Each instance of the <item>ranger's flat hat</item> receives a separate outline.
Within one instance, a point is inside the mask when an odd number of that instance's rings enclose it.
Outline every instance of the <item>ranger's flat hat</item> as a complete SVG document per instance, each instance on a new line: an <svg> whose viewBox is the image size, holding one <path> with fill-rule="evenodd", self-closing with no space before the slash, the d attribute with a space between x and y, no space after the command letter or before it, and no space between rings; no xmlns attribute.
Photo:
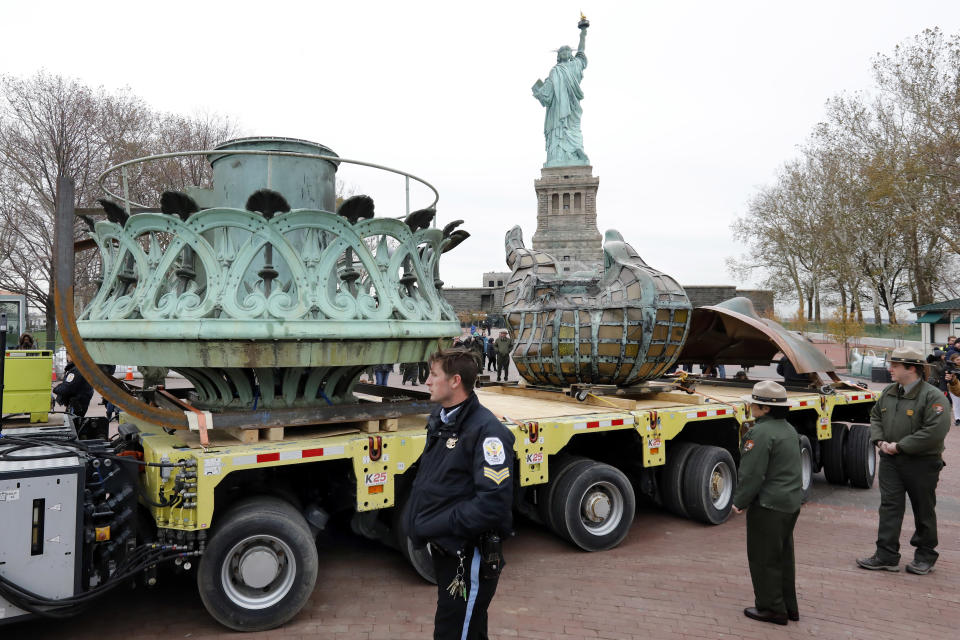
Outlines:
<svg viewBox="0 0 960 640"><path fill-rule="evenodd" d="M918 350L906 347L899 347L893 351L890 358L890 362L894 362L898 363L907 364L926 365L927 363L923 354Z"/></svg>
<svg viewBox="0 0 960 640"><path fill-rule="evenodd" d="M757 382L753 388L751 394L741 396L742 400L748 403L777 406L793 406L793 404L787 397L787 391L783 386L771 380Z"/></svg>

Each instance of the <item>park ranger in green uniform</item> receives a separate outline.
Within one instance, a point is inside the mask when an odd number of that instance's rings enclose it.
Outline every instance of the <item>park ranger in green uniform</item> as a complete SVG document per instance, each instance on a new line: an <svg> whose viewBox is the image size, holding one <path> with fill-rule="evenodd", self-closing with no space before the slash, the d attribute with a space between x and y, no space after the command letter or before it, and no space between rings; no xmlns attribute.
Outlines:
<svg viewBox="0 0 960 640"><path fill-rule="evenodd" d="M924 576L931 571L937 559L936 490L940 472L944 465L942 454L951 419L950 403L936 387L924 382L925 357L918 350L898 347L891 355L889 369L893 383L883 390L871 412L871 439L880 451L880 462L878 472L881 498L876 552L873 556L856 560L863 569L899 571L899 540L905 509L905 495L909 496L913 510L916 530L910 541L915 548L914 560L905 566L908 572Z"/></svg>
<svg viewBox="0 0 960 640"><path fill-rule="evenodd" d="M786 626L788 620L800 620L796 595L793 532L802 503L802 466L798 432L786 420L791 404L784 387L772 381L762 381L754 386L751 394L741 398L750 405L751 413L756 420L755 425L745 433L742 441L738 485L733 498L733 509L737 514L747 511L747 553L755 597L755 606L744 609L745 616L758 620Z"/></svg>

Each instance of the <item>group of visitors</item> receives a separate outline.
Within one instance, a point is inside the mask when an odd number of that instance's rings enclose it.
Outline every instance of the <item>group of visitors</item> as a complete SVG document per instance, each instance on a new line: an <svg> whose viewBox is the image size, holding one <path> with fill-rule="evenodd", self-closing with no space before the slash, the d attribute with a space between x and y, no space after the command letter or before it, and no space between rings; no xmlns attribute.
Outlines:
<svg viewBox="0 0 960 640"><path fill-rule="evenodd" d="M497 374L497 381L509 381L509 374L513 344L506 330L500 330L497 338L489 336L490 326L488 321L483 321L478 328L472 326L470 332L455 339L452 347L465 349L471 352L477 361L479 370ZM426 362L408 362L400 364L401 385L412 384L410 385L424 384L429 374L429 368ZM390 374L395 372L395 366L392 362L372 366L365 371L363 379L372 380L375 385L388 386Z"/></svg>
<svg viewBox="0 0 960 640"><path fill-rule="evenodd" d="M495 340L492 336L485 336L480 333L473 333L457 338L454 342L454 346L470 350L474 353L480 368L489 372L497 371L497 381L509 381L509 372L513 342L509 337L506 330L500 330L499 335Z"/></svg>
<svg viewBox="0 0 960 640"><path fill-rule="evenodd" d="M947 345L943 348L934 348L932 353L926 358L929 368L928 383L936 387L950 399L952 411L951 415L954 426L960 426L960 396L956 395L950 390L949 385L955 371L960 371L960 344L955 336L949 336Z"/></svg>

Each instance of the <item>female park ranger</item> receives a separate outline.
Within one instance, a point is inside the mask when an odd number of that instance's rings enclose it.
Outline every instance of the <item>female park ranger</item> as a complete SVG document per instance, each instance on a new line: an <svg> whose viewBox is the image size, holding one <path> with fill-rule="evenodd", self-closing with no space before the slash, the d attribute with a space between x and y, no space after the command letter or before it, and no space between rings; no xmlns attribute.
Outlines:
<svg viewBox="0 0 960 640"><path fill-rule="evenodd" d="M795 581L793 530L799 514L802 498L802 466L798 432L785 419L791 405L784 387L772 381L762 381L754 386L751 394L741 398L750 405L755 424L742 438L738 486L733 499L735 513L747 512L747 553L755 597L755 606L744 609L744 614L752 619L786 625L788 620L799 620Z"/></svg>

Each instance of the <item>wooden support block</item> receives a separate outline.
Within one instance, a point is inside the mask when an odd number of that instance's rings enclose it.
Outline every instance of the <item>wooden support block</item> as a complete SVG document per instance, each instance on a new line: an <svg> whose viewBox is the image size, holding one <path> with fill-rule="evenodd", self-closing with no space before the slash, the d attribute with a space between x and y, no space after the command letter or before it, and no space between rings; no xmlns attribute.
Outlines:
<svg viewBox="0 0 960 640"><path fill-rule="evenodd" d="M390 432L397 431L399 426L399 419L395 418L389 418L380 420L379 429L381 431Z"/></svg>
<svg viewBox="0 0 960 640"><path fill-rule="evenodd" d="M259 429L243 429L232 428L228 429L219 430L232 436L244 444L248 444L257 443L259 440Z"/></svg>
<svg viewBox="0 0 960 640"><path fill-rule="evenodd" d="M271 428L260 429L260 437L268 441L280 441L284 439L284 427L273 427Z"/></svg>
<svg viewBox="0 0 960 640"><path fill-rule="evenodd" d="M370 420L368 421L361 421L357 423L359 426L361 432L368 433L374 433L379 432L380 428L380 420Z"/></svg>

